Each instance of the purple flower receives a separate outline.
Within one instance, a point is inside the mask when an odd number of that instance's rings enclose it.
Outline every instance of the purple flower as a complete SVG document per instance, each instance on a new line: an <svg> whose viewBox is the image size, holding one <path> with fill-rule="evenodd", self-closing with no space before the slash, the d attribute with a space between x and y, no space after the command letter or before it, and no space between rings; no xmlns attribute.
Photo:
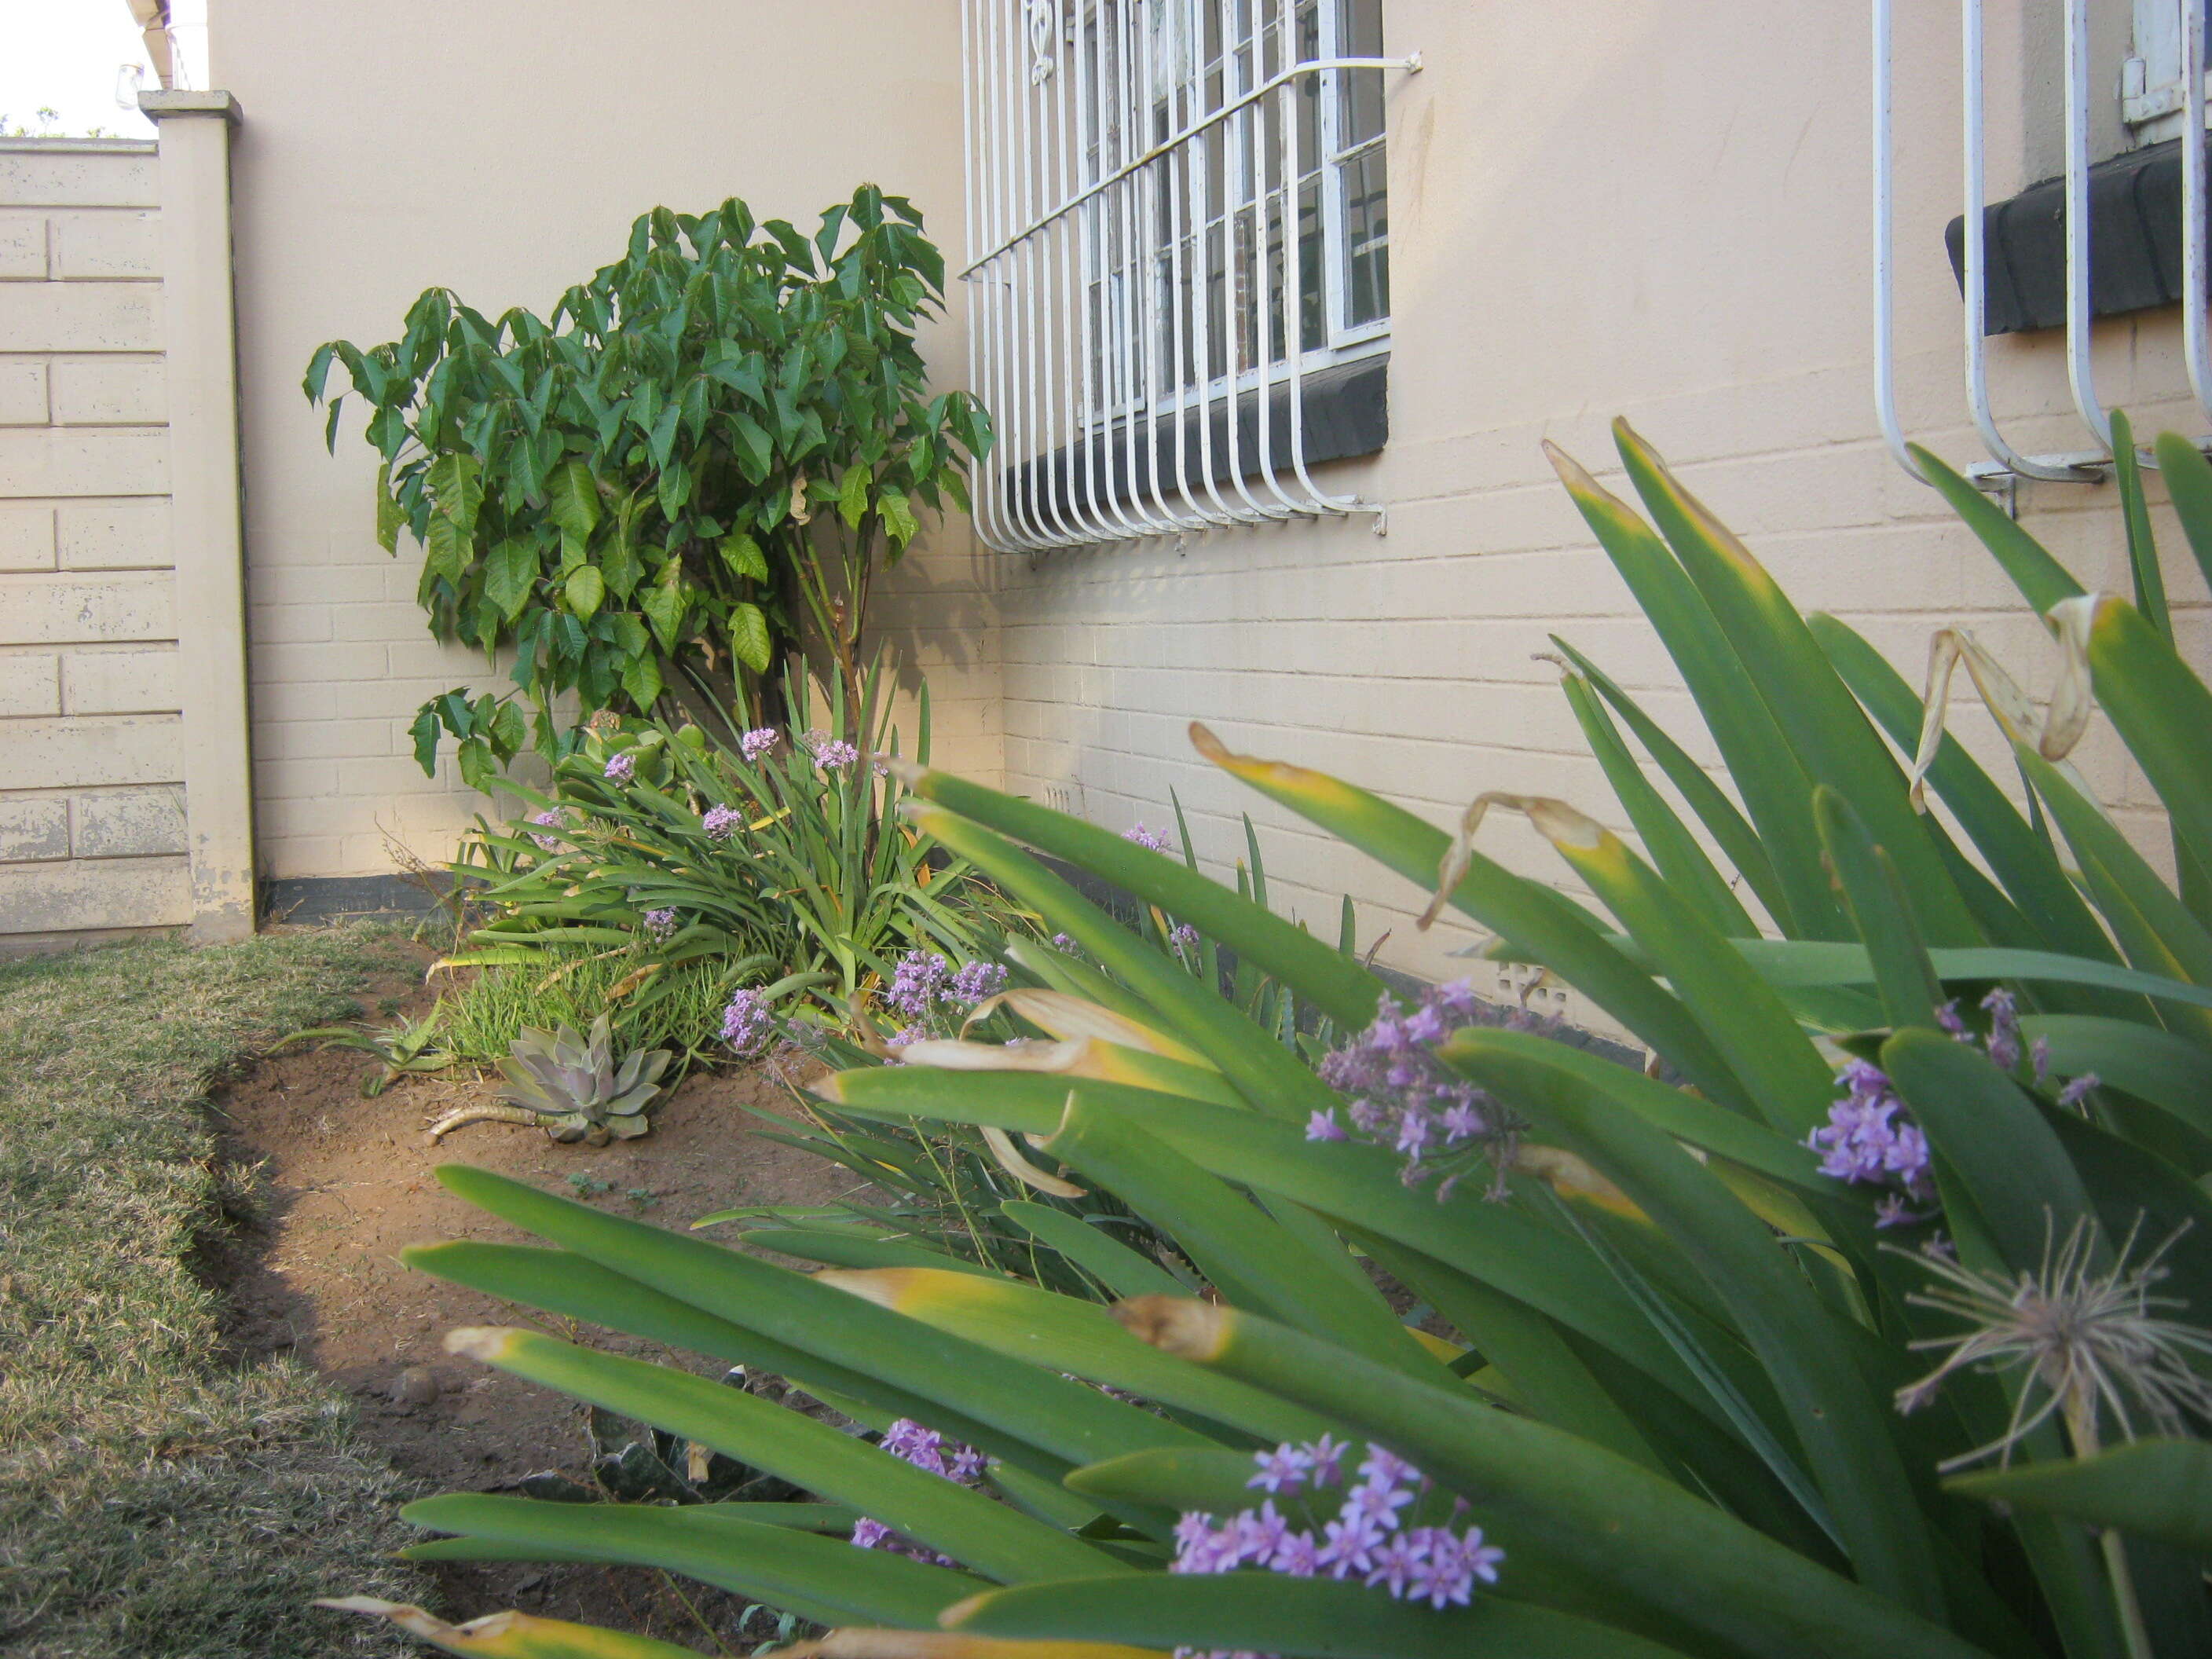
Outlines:
<svg viewBox="0 0 2212 1659"><path fill-rule="evenodd" d="M1987 1046L1990 1059L2002 1070L2013 1072L2020 1063L2021 1051L2015 997L2010 991L1999 988L1990 991L1979 1005L1992 1016Z"/></svg>
<svg viewBox="0 0 2212 1659"><path fill-rule="evenodd" d="M927 1018L943 996L951 966L942 956L918 948L905 953L896 966L892 981L885 992L886 1003L901 1013L917 1020Z"/></svg>
<svg viewBox="0 0 2212 1659"><path fill-rule="evenodd" d="M1074 953L1079 951L1079 942L1071 935L1064 932L1056 932L1051 938L1050 944L1054 950L1066 953Z"/></svg>
<svg viewBox="0 0 2212 1659"><path fill-rule="evenodd" d="M779 733L772 726L747 730L740 738L740 748L744 759L749 763L757 763L777 744Z"/></svg>
<svg viewBox="0 0 2212 1659"><path fill-rule="evenodd" d="M663 908L648 910L643 914L642 923L648 933L657 939L665 939L673 934L678 925L678 913L672 908Z"/></svg>
<svg viewBox="0 0 2212 1659"><path fill-rule="evenodd" d="M1344 1515L1372 1522L1380 1531L1387 1531L1397 1526L1397 1510L1413 1502L1415 1495L1411 1490L1370 1481L1352 1486L1345 1500Z"/></svg>
<svg viewBox="0 0 2212 1659"><path fill-rule="evenodd" d="M1178 923L1170 930L1169 939L1178 957L1188 963L1199 948L1200 937L1196 929L1187 923Z"/></svg>
<svg viewBox="0 0 2212 1659"><path fill-rule="evenodd" d="M1274 1493L1295 1492L1304 1486L1313 1461L1310 1453L1295 1445L1285 1444L1254 1455L1259 1473L1247 1481L1247 1486Z"/></svg>
<svg viewBox="0 0 2212 1659"><path fill-rule="evenodd" d="M1348 1139L1348 1132L1336 1121L1334 1108L1314 1110L1310 1115L1305 1131L1305 1139L1310 1141L1343 1141Z"/></svg>
<svg viewBox="0 0 2212 1659"><path fill-rule="evenodd" d="M1941 1028L1958 1040L1971 1041L1971 1033L1959 1011L1957 999L1952 999L1936 1006L1934 1012L1937 1023Z"/></svg>
<svg viewBox="0 0 2212 1659"><path fill-rule="evenodd" d="M708 839L719 841L729 839L744 823L745 818L741 811L730 806L718 805L708 809L702 817L702 830Z"/></svg>
<svg viewBox="0 0 2212 1659"><path fill-rule="evenodd" d="M1352 1514L1348 1508L1341 1516L1323 1524L1323 1540L1316 1553L1316 1566L1332 1577L1340 1579L1370 1570L1373 1552L1387 1534L1372 1519Z"/></svg>
<svg viewBox="0 0 2212 1659"><path fill-rule="evenodd" d="M2047 1082L2051 1064L2051 1044L2047 1036L2038 1036L2031 1046L2030 1053L2034 1084L2039 1088Z"/></svg>
<svg viewBox="0 0 2212 1659"><path fill-rule="evenodd" d="M863 1548L882 1547L893 1535L890 1528L882 1522L866 1516L856 1518L850 1540L854 1546Z"/></svg>
<svg viewBox="0 0 2212 1659"><path fill-rule="evenodd" d="M1382 1446L1371 1446L1358 1467L1358 1473L1370 1484L1383 1486L1404 1486L1409 1490L1422 1480L1420 1470Z"/></svg>
<svg viewBox="0 0 2212 1659"><path fill-rule="evenodd" d="M1401 1599L1409 1583L1413 1582L1426 1552L1426 1542L1410 1532L1393 1535L1372 1552L1370 1568L1364 1582L1370 1587L1382 1585L1393 1597Z"/></svg>
<svg viewBox="0 0 2212 1659"><path fill-rule="evenodd" d="M1317 1439L1299 1448L1309 1461L1312 1484L1317 1488L1333 1487L1343 1479L1342 1462L1350 1446L1325 1433Z"/></svg>
<svg viewBox="0 0 2212 1659"><path fill-rule="evenodd" d="M1904 1115L1904 1108L1884 1073L1861 1059L1849 1060L1836 1079L1848 1092L1830 1105L1828 1124L1812 1132L1806 1144L1822 1154L1820 1173L1851 1184L1863 1182L1899 1188L1908 1196L1923 1200L1929 1195L1929 1150L1923 1133Z"/></svg>
<svg viewBox="0 0 2212 1659"><path fill-rule="evenodd" d="M2069 1108L2077 1108L2090 1091L2101 1085L2101 1079L2094 1072L2082 1073L2067 1084L2060 1091L2057 1097L2059 1105Z"/></svg>
<svg viewBox="0 0 2212 1659"><path fill-rule="evenodd" d="M1008 975L1006 968L997 963L980 960L967 963L954 975L945 995L946 1000L970 1006L985 1000L1004 990Z"/></svg>
<svg viewBox="0 0 2212 1659"><path fill-rule="evenodd" d="M1319 1567L1317 1542L1310 1530L1300 1529L1286 1533L1273 1554L1265 1565L1273 1572L1295 1577L1311 1577L1316 1576Z"/></svg>
<svg viewBox="0 0 2212 1659"><path fill-rule="evenodd" d="M824 743L814 752L817 767L825 771L839 770L852 766L859 758L859 751L854 744L842 739L834 739Z"/></svg>
<svg viewBox="0 0 2212 1659"><path fill-rule="evenodd" d="M1149 850L1164 854L1170 851L1170 844L1161 836L1148 830L1145 824L1140 822L1122 834L1122 839L1134 843Z"/></svg>
<svg viewBox="0 0 2212 1659"><path fill-rule="evenodd" d="M758 1052L774 1030L774 1021L764 997L759 991L748 988L737 991L724 1012L721 1030L723 1042L738 1054L745 1055Z"/></svg>
<svg viewBox="0 0 2212 1659"><path fill-rule="evenodd" d="M606 780L618 783L627 783L631 781L635 769L634 757L627 751L617 754L608 760L604 769L603 775Z"/></svg>
<svg viewBox="0 0 2212 1659"><path fill-rule="evenodd" d="M1243 1510L1236 1522L1238 1552L1243 1559L1264 1565L1273 1559L1291 1530L1271 1498L1264 1501L1258 1510Z"/></svg>
<svg viewBox="0 0 2212 1659"><path fill-rule="evenodd" d="M557 810L549 810L532 816L527 822L533 824L550 827L560 824L562 821L562 814ZM559 842L556 837L540 834L532 831L529 838L542 849L550 851L557 848Z"/></svg>
<svg viewBox="0 0 2212 1659"><path fill-rule="evenodd" d="M973 1448L946 1440L940 1433L908 1419L899 1418L887 1427L879 1443L882 1449L912 1465L963 1486L972 1486L981 1479L988 1462L983 1454ZM881 1522L864 1516L855 1522L852 1541L863 1547L877 1547L948 1567L960 1565L951 1558L899 1536Z"/></svg>

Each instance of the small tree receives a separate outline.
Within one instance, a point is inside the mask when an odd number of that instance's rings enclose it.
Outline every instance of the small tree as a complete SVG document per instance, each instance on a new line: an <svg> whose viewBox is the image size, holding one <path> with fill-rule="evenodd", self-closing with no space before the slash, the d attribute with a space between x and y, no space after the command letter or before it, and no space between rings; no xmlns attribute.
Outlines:
<svg viewBox="0 0 2212 1659"><path fill-rule="evenodd" d="M529 743L550 758L574 744L553 718L554 699L573 690L580 709L721 718L773 698L780 662L810 626L859 708L861 638L874 577L902 556L924 511L967 504L963 474L991 441L988 416L968 392L928 397L914 329L942 300L943 262L910 203L867 185L824 213L812 238L732 198L702 217L657 209L634 222L625 255L563 295L548 322L518 307L491 322L444 289L428 289L406 313L404 337L368 349L332 340L313 353L303 389L319 404L335 362L372 409L364 435L380 454L376 529L387 550L405 528L425 550L418 593L434 636L495 650L513 644L514 692L447 693L423 705L413 726L417 760L432 770L441 731L458 738L463 777L479 785ZM325 443L334 448L343 393L330 397Z"/></svg>

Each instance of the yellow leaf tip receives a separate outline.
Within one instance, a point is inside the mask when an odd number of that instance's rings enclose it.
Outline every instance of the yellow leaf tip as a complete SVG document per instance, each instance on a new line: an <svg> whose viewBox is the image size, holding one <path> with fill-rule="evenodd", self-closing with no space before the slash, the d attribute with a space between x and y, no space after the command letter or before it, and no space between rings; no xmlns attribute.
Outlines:
<svg viewBox="0 0 2212 1659"><path fill-rule="evenodd" d="M1138 1339L1173 1356L1204 1363L1216 1358L1226 1343L1231 1322L1229 1314L1218 1306L1191 1298L1152 1294L1116 1302L1110 1310L1117 1322Z"/></svg>
<svg viewBox="0 0 2212 1659"><path fill-rule="evenodd" d="M522 1334L516 1328L499 1327L459 1327L448 1331L443 1340L444 1349L449 1354L473 1358L488 1364L497 1364L513 1339Z"/></svg>

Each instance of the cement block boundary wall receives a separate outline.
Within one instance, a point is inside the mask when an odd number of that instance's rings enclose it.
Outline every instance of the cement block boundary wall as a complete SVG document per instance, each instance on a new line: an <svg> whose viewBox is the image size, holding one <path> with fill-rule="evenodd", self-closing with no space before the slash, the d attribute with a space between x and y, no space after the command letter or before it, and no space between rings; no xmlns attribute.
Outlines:
<svg viewBox="0 0 2212 1659"><path fill-rule="evenodd" d="M18 945L188 923L191 916L185 824L174 563L171 538L158 149L153 142L0 140L0 928Z"/></svg>

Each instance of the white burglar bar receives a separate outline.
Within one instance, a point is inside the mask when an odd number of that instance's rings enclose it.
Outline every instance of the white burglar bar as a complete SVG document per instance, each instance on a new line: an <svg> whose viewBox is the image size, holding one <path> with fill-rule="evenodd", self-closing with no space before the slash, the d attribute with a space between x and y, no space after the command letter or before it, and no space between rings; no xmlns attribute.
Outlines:
<svg viewBox="0 0 2212 1659"><path fill-rule="evenodd" d="M1004 552L1038 550L1376 509L1323 490L1309 474L1304 382L1318 368L1376 349L1385 332L1380 72L1419 65L1352 49L1380 33L1376 0L963 0L970 380L996 422L997 446L974 480L975 522L985 544Z"/></svg>
<svg viewBox="0 0 2212 1659"><path fill-rule="evenodd" d="M1963 307L1965 381L1967 404L1990 459L1966 468L1967 476L1985 489L2003 488L2022 478L2092 483L2109 475L2112 459L2111 414L2098 399L2091 371L2092 298L2089 131L2091 112L2088 0L2063 0L2067 369L2071 401L2093 448L2035 456L2022 454L2000 432L1989 399L1984 342L1987 252L1984 232L1982 0L1960 0L1963 58ZM2203 74L2207 0L2167 0L2179 11L2185 131L2183 145L2184 341L2190 386L2208 418L2212 418L2212 356L2207 350L2207 182ZM1893 335L1892 0L1873 0L1874 278L1876 412L1886 442L1902 467L1927 482L1907 446L1896 404ZM2144 466L2156 465L2149 452L2138 452Z"/></svg>

